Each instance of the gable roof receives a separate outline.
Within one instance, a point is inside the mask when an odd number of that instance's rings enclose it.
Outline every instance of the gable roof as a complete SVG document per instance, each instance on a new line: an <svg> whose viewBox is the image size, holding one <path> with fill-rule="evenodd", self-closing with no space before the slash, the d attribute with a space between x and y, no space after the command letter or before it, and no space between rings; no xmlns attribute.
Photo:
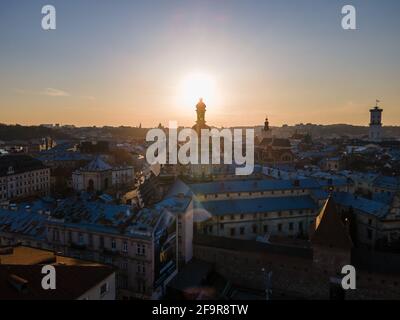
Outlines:
<svg viewBox="0 0 400 320"><path fill-rule="evenodd" d="M317 218L316 217L315 228L316 228L311 240L313 244L325 246L342 249L351 249L353 245L352 241L345 226L342 221L337 209L336 203L334 201L332 197L329 197L326 202Z"/></svg>

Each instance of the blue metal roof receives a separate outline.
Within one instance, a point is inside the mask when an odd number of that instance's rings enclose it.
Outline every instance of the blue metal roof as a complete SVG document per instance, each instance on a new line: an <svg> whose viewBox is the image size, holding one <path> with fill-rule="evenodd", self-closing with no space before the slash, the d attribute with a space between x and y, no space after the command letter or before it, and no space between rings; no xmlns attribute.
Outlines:
<svg viewBox="0 0 400 320"><path fill-rule="evenodd" d="M299 179L299 186L295 187L294 181L288 180L236 180L220 182L214 182L194 184L190 185L191 190L196 194L205 194L228 193L250 192L271 191L278 190L301 189L312 189L321 188L318 182L312 179Z"/></svg>
<svg viewBox="0 0 400 320"><path fill-rule="evenodd" d="M0 231L7 233L15 233L35 239L40 240L45 239L46 232L45 225L48 219L48 215L44 212L52 207L50 204L42 200L38 200L33 203L23 203L13 206L12 210L9 205L7 208L3 207L0 207ZM41 214L38 210L42 210Z"/></svg>
<svg viewBox="0 0 400 320"><path fill-rule="evenodd" d="M355 210L361 211L361 212L375 216L379 218L384 218L389 212L390 207L384 203L371 200L345 192L340 192L338 193L334 193L334 200L340 205L347 207L351 207Z"/></svg>
<svg viewBox="0 0 400 320"><path fill-rule="evenodd" d="M272 197L249 199L238 199L206 201L198 202L197 206L206 210L213 215L217 216L233 214L246 214L261 213L294 210L316 209L319 207L314 200L309 196L294 196L290 197Z"/></svg>
<svg viewBox="0 0 400 320"><path fill-rule="evenodd" d="M374 181L373 185L376 187L378 187L386 189L396 190L400 190L400 179L397 177L382 176L378 176Z"/></svg>

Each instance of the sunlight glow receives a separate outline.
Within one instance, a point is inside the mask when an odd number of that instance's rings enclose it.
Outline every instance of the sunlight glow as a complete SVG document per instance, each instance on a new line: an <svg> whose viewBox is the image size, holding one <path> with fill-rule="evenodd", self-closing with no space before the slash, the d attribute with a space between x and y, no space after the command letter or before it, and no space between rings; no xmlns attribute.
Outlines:
<svg viewBox="0 0 400 320"><path fill-rule="evenodd" d="M217 89L216 82L214 78L207 74L199 73L193 73L183 78L182 82L179 89L179 96L182 104L186 107L186 106L193 107L199 100L201 98L205 99L206 104L215 105L217 97Z"/></svg>

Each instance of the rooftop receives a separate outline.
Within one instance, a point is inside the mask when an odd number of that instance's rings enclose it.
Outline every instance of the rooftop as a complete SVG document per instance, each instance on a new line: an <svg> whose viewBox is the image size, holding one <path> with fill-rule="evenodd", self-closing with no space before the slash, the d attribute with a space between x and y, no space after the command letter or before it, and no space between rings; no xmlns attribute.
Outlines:
<svg viewBox="0 0 400 320"><path fill-rule="evenodd" d="M297 186L294 180L270 180L265 179L261 180L238 180L219 182L213 182L193 184L189 185L190 189L196 194L208 194L227 193L250 192L255 192L279 190L304 189L312 189L320 187L319 183L313 179L299 179Z"/></svg>
<svg viewBox="0 0 400 320"><path fill-rule="evenodd" d="M344 192L334 193L334 201L343 206L350 207L354 209L377 217L378 218L384 218L389 212L390 206L382 202L372 200L361 197L350 193Z"/></svg>
<svg viewBox="0 0 400 320"><path fill-rule="evenodd" d="M0 300L72 300L77 299L115 272L111 267L101 266L73 266L57 265L55 266L57 277L57 290L43 290L41 283L43 275L41 274L42 265L0 265Z"/></svg>
<svg viewBox="0 0 400 320"><path fill-rule="evenodd" d="M274 212L292 210L302 210L311 209L313 210L318 208L317 203L309 196L291 196L289 197L270 197L250 199L239 199L219 200L198 202L199 207L208 211L213 215L218 216L232 214L248 214L264 212Z"/></svg>
<svg viewBox="0 0 400 320"><path fill-rule="evenodd" d="M5 155L0 157L0 176L6 176L10 168L12 168L14 174L46 168L41 161L34 158L30 156L24 155Z"/></svg>

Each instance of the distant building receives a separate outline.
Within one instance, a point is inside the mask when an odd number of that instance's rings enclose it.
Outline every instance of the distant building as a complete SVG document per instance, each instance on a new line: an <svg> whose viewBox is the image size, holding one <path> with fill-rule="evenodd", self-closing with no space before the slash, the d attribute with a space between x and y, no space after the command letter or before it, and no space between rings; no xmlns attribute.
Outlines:
<svg viewBox="0 0 400 320"><path fill-rule="evenodd" d="M107 141L82 141L79 146L79 150L83 153L105 153L109 152L110 147L109 146L109 142Z"/></svg>
<svg viewBox="0 0 400 320"><path fill-rule="evenodd" d="M370 111L370 119L369 136L369 140L373 142L381 142L382 140L382 115L383 109L379 108L378 105L379 101L378 100L376 106L372 109Z"/></svg>
<svg viewBox="0 0 400 320"><path fill-rule="evenodd" d="M0 201L21 199L33 196L39 196L48 195L50 191L50 169L42 164L42 162L29 156L23 155L8 155L0 157Z"/></svg>
<svg viewBox="0 0 400 320"><path fill-rule="evenodd" d="M284 163L290 163L294 161L294 155L292 151L292 146L289 139L279 138L274 137L269 126L269 121L267 117L260 138L256 141L255 150L255 161L259 163L279 164Z"/></svg>
<svg viewBox="0 0 400 320"><path fill-rule="evenodd" d="M329 157L324 159L323 158L322 165L323 169L327 171L338 171L342 169L342 162L340 157Z"/></svg>
<svg viewBox="0 0 400 320"><path fill-rule="evenodd" d="M84 167L73 172L72 177L72 181L73 189L77 191L104 191L113 188L118 189L124 187L131 187L134 183L134 170L132 166L128 166L112 167L99 156L98 156Z"/></svg>

